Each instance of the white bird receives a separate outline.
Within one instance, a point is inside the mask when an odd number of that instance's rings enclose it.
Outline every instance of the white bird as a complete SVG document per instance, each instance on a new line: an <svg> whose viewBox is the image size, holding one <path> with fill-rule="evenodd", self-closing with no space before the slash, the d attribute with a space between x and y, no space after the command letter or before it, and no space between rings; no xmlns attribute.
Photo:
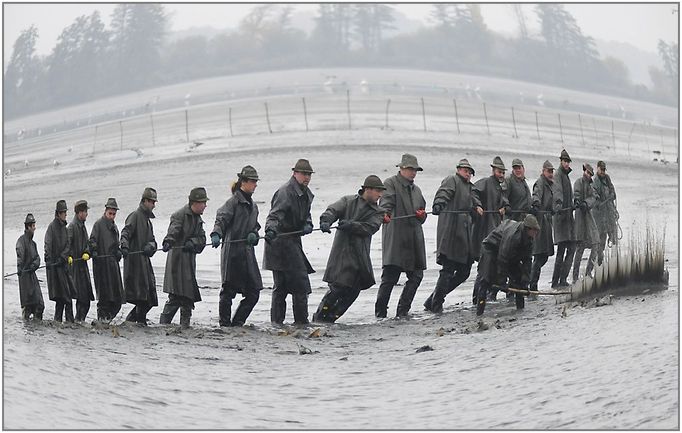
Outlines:
<svg viewBox="0 0 682 433"><path fill-rule="evenodd" d="M53 165L55 168L61 164L61 162L55 159L54 161L53 159Z"/></svg>
<svg viewBox="0 0 682 433"><path fill-rule="evenodd" d="M68 152L72 152L73 150L73 146L71 146L68 148Z"/></svg>
<svg viewBox="0 0 682 433"><path fill-rule="evenodd" d="M143 151L141 149L137 148L132 148L131 150L135 152L136 152L138 158L141 158L143 155Z"/></svg>
<svg viewBox="0 0 682 433"><path fill-rule="evenodd" d="M187 152L191 152L195 150L198 147L204 144L203 142L197 141L193 141L193 143L188 146L185 150Z"/></svg>
<svg viewBox="0 0 682 433"><path fill-rule="evenodd" d="M30 166L29 165L29 161L26 159L25 158L24 165L26 167Z"/></svg>
<svg viewBox="0 0 682 433"><path fill-rule="evenodd" d="M11 173L11 169L7 169L4 174L5 174L5 177L9 176Z"/></svg>
<svg viewBox="0 0 682 433"><path fill-rule="evenodd" d="M539 95L538 93L536 100L538 105L543 106L545 105L543 99L543 95L541 92Z"/></svg>

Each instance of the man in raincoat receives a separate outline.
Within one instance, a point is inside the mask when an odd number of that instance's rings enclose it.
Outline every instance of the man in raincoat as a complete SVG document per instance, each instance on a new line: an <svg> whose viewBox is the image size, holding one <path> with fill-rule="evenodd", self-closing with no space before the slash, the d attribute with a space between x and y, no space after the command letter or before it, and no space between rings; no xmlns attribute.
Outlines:
<svg viewBox="0 0 682 433"><path fill-rule="evenodd" d="M35 272L40 266L41 261L38 252L36 244L33 239L36 228L36 220L30 212L25 219L24 225L25 229L23 234L19 238L16 243L17 265L17 272L19 283L20 301L22 309L22 318L27 321L32 315L35 320L42 320L44 308L44 302L39 282Z"/></svg>
<svg viewBox="0 0 682 433"><path fill-rule="evenodd" d="M87 263L90 258L90 252L88 243L89 238L85 224L87 218L89 206L85 200L78 200L74 206L74 218L67 228L71 256L68 258L72 277L75 289L77 294L76 301L76 313L75 320L79 322L85 321L90 307L90 302L95 299L93 293L88 263Z"/></svg>
<svg viewBox="0 0 682 433"><path fill-rule="evenodd" d="M550 256L554 255L553 229L552 224L553 202L553 190L554 168L550 161L546 160L543 165L542 173L533 186L532 205L530 213L536 216L540 226L540 233L535 239L533 245L533 260L531 273L530 290L537 291L541 270Z"/></svg>
<svg viewBox="0 0 682 433"><path fill-rule="evenodd" d="M573 211L574 200L573 199L573 189L570 180L569 175L572 170L570 167L571 159L567 151L563 149L560 155L560 165L554 176L554 181L552 186L553 192L552 196L553 202L553 223L554 243L557 247L553 274L551 282L551 287L564 287L569 286L567 279L575 252L576 242Z"/></svg>
<svg viewBox="0 0 682 433"><path fill-rule="evenodd" d="M55 218L49 225L45 234L44 243L47 281L49 298L56 303L54 321L61 322L64 315L67 322L74 322L72 299L76 299L76 293L68 267L68 261L71 256L66 225L67 207L65 200L59 200L56 205Z"/></svg>
<svg viewBox="0 0 682 433"><path fill-rule="evenodd" d="M603 261L605 247L608 240L611 245L618 244L618 214L615 203L616 199L616 195L615 188L610 177L606 172L606 163L603 161L598 161L596 175L593 179L593 185L597 194L598 199L596 205L592 210L594 218L600 233L600 240L598 250L597 262L600 266Z"/></svg>
<svg viewBox="0 0 682 433"><path fill-rule="evenodd" d="M586 275L590 276L597 257L597 251L599 243L599 232L596 223L592 214L592 210L595 206L598 199L592 184L592 179L594 172L591 165L587 163L583 165L583 175L575 181L574 186L575 224L575 233L577 244L573 266L573 280L574 284L578 280L581 260L585 249L590 248L590 254L586 268Z"/></svg>

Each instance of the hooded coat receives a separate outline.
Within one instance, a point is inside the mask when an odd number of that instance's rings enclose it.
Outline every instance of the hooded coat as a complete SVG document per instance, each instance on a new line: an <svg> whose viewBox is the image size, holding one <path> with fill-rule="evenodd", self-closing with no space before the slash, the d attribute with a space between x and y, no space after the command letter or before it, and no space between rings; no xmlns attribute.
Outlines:
<svg viewBox="0 0 682 433"><path fill-rule="evenodd" d="M584 243L588 245L593 245L598 244L600 239L598 229L596 223L592 214L592 210L596 204L597 200L591 179L582 176L574 182L574 200L578 203L585 202L587 209L578 208L575 212L575 232L576 240Z"/></svg>
<svg viewBox="0 0 682 433"><path fill-rule="evenodd" d="M565 170L561 165L555 172L554 181L552 186L553 192L552 198L553 200L553 209L555 213L553 217L554 243L557 244L563 242L574 242L576 239L574 228L574 220L573 211L569 209L573 206L573 190L570 181L569 174L573 169Z"/></svg>
<svg viewBox="0 0 682 433"><path fill-rule="evenodd" d="M81 258L84 253L90 255L88 234L84 222L79 220L76 214L70 224L68 224L67 229L71 255L74 260L70 267L70 271L77 294L76 300L85 301L90 301L95 300L93 292L88 263L86 260L76 260Z"/></svg>
<svg viewBox="0 0 682 433"><path fill-rule="evenodd" d="M474 261L472 230L472 218L471 214L473 207L472 184L457 174L445 177L435 195L433 205L443 205L443 211L438 215L437 234L436 240L437 246L437 263L442 264L441 256L458 263L469 265ZM449 213L445 211L457 211L461 213Z"/></svg>
<svg viewBox="0 0 682 433"><path fill-rule="evenodd" d="M375 284L375 280L370 256L371 236L378 231L381 226L385 210L375 204L368 203L360 194L345 196L328 207L326 211L320 216L320 224L325 222L331 224L338 220L349 220L351 225L350 230L336 230L332 248L328 260L323 280L331 285L336 285L364 290Z"/></svg>
<svg viewBox="0 0 682 433"><path fill-rule="evenodd" d="M44 240L44 244L47 280L49 299L53 301L60 301L69 302L73 299L76 299L76 293L71 276L69 272L67 262L70 252L66 222L57 217L48 225Z"/></svg>
<svg viewBox="0 0 682 433"><path fill-rule="evenodd" d="M35 272L40 266L41 260L37 250L36 244L33 240L33 233L26 229L24 233L20 236L16 243L17 263L17 271L22 273L18 278L19 282L20 302L22 307L32 305L39 305L44 306L43 298L39 282Z"/></svg>
<svg viewBox="0 0 682 433"><path fill-rule="evenodd" d="M492 284L503 285L508 277L511 284L526 284L530 279L532 260L533 240L526 231L523 223L511 220L506 220L490 233L483 242L481 259L478 268L479 275L485 280Z"/></svg>
<svg viewBox="0 0 682 433"><path fill-rule="evenodd" d="M262 280L255 254L255 248L245 242L230 243L230 241L245 239L249 233L258 233L261 227L258 221L259 210L257 205L242 191L237 189L232 196L218 209L215 220L215 224L211 235L218 234L223 241L221 252L221 277L223 287L234 289L239 293L244 293L244 290L253 289L261 290L263 286Z"/></svg>
<svg viewBox="0 0 682 433"><path fill-rule="evenodd" d="M555 254L554 247L552 219L551 213L553 204L553 190L552 186L553 182L541 175L533 186L532 204L532 208L542 212L537 214L537 219L541 229L534 242L533 255L545 254L551 256Z"/></svg>
<svg viewBox="0 0 682 433"><path fill-rule="evenodd" d="M421 221L415 217L393 220L382 227L382 266L396 266L405 271L426 270L426 250L422 226L425 220ZM425 209L426 201L419 187L398 173L384 181L385 190L379 204L392 217L414 215L418 209Z"/></svg>
<svg viewBox="0 0 682 433"><path fill-rule="evenodd" d="M474 208L480 207L485 211L497 211L503 207L507 213L511 209L507 197L507 186L506 182L501 182L493 175L486 178L481 179L474 184L472 190L473 203ZM486 236L502 222L502 215L498 212L484 213L482 217L475 213L474 219L473 236L473 254L474 258L478 259L480 255L481 245Z"/></svg>
<svg viewBox="0 0 682 433"><path fill-rule="evenodd" d="M303 230L306 225L312 228L312 220L310 212L312 201L314 196L310 189L299 184L293 176L276 191L271 201L271 209L266 220L265 232L272 230L279 234ZM304 270L309 274L315 272L308 260L302 248L301 235L277 236L272 242L265 244L263 267L267 270L277 271Z"/></svg>
<svg viewBox="0 0 682 433"><path fill-rule="evenodd" d="M125 297L127 302L132 303L145 302L152 306L158 306L155 277L150 258L143 253L131 254L124 258L124 277ZM141 251L148 244L158 249L154 236L151 219L156 216L141 203L139 207L126 218L125 225L121 231L121 248L128 248L130 253Z"/></svg>
<svg viewBox="0 0 682 433"><path fill-rule="evenodd" d="M193 213L189 203L171 215L169 227L162 243L169 243L173 247L167 253L163 288L163 292L188 298L195 302L201 301L201 297L196 279L196 255L202 252L206 244L206 238L201 215ZM188 252L184 247L189 241L191 248Z"/></svg>
<svg viewBox="0 0 682 433"><path fill-rule="evenodd" d="M104 217L100 217L95 223L92 229L89 241L89 248L93 256L93 277L98 301L103 302L119 304L125 304L125 293L120 271L120 252L119 231L114 221L109 220Z"/></svg>

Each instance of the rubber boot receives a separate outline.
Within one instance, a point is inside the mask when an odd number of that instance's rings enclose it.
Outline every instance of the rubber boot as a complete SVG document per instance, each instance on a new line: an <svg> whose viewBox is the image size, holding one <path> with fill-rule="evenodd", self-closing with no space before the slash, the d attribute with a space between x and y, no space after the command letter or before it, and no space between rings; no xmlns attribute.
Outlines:
<svg viewBox="0 0 682 433"><path fill-rule="evenodd" d="M42 321L43 317L43 313L44 307L43 307L39 305L34 311L34 320L38 321Z"/></svg>
<svg viewBox="0 0 682 433"><path fill-rule="evenodd" d="M292 300L294 317L294 323L300 325L305 325L310 323L308 319L308 294L303 293L299 294L295 292L292 296Z"/></svg>
<svg viewBox="0 0 682 433"><path fill-rule="evenodd" d="M24 320L28 320L30 319L31 311L31 307L27 306L23 306L22 309L22 319Z"/></svg>
<svg viewBox="0 0 682 433"><path fill-rule="evenodd" d="M180 324L182 328L186 329L190 327L190 321L192 314L192 310L190 307L182 306L184 307L180 307Z"/></svg>
<svg viewBox="0 0 682 433"><path fill-rule="evenodd" d="M271 314L271 322L275 324L283 324L285 318L286 310L286 293L281 293L274 289L272 293L271 308L270 312Z"/></svg>
<svg viewBox="0 0 682 433"><path fill-rule="evenodd" d="M232 325L231 314L232 303L232 299L226 296L221 298L219 301L219 325L222 327L228 327Z"/></svg>
<svg viewBox="0 0 682 433"><path fill-rule="evenodd" d="M524 309L525 305L525 299L523 295L518 293L516 294L515 295L515 301L517 310Z"/></svg>
<svg viewBox="0 0 682 433"><path fill-rule="evenodd" d="M162 312L160 315L159 324L171 324L172 321L177 311L180 307L176 305L170 305L166 303Z"/></svg>
<svg viewBox="0 0 682 433"><path fill-rule="evenodd" d="M554 288L558 287L560 279L561 271L562 267L561 258L557 256L556 259L554 267L553 272L551 283L551 287Z"/></svg>
<svg viewBox="0 0 682 433"><path fill-rule="evenodd" d="M259 291L256 291L255 294L248 294L241 300L232 320L232 326L243 326L245 323L248 317L257 303L259 298Z"/></svg>
<svg viewBox="0 0 682 433"><path fill-rule="evenodd" d="M127 315L125 319L125 321L130 322L137 322L137 306L134 306Z"/></svg>
<svg viewBox="0 0 682 433"><path fill-rule="evenodd" d="M139 305L136 308L136 321L139 326L147 326L147 321L146 317L147 311L148 311L146 307Z"/></svg>
<svg viewBox="0 0 682 433"><path fill-rule="evenodd" d="M66 303L64 307L65 317L66 322L73 323L74 323L74 318L72 302L70 301Z"/></svg>
<svg viewBox="0 0 682 433"><path fill-rule="evenodd" d="M482 316L485 310L486 302L485 298L480 298L477 305L477 310L476 312L477 316Z"/></svg>
<svg viewBox="0 0 682 433"><path fill-rule="evenodd" d="M63 314L65 305L61 302L57 302L55 306L55 310L54 319L55 322L62 322Z"/></svg>

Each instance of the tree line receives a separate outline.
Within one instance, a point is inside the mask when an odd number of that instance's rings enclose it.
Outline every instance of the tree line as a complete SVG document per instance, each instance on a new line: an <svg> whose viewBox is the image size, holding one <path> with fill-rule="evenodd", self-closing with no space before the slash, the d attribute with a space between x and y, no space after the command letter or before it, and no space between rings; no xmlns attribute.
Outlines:
<svg viewBox="0 0 682 433"><path fill-rule="evenodd" d="M408 34L395 32L395 12L389 4L319 4L315 20L315 26L310 34L291 26L293 6L284 4L255 5L235 29L212 36L196 35L173 40L169 36L170 18L162 4L117 4L108 29L98 12L81 16L63 30L50 54L41 57L34 52L39 31L33 26L23 31L17 39L4 73L5 110L8 118L84 102L102 97L205 77L279 69L319 67L402 67L478 74L516 79L673 105L677 105L678 83L678 44L660 41L658 48L664 69L650 67L652 87L632 83L625 63L612 57L600 57L593 39L583 33L572 15L559 4L538 4L533 8L541 29L537 36L527 31L527 18L519 5L513 6L519 29L519 37L507 38L487 29L478 4L433 4L428 25Z"/></svg>

